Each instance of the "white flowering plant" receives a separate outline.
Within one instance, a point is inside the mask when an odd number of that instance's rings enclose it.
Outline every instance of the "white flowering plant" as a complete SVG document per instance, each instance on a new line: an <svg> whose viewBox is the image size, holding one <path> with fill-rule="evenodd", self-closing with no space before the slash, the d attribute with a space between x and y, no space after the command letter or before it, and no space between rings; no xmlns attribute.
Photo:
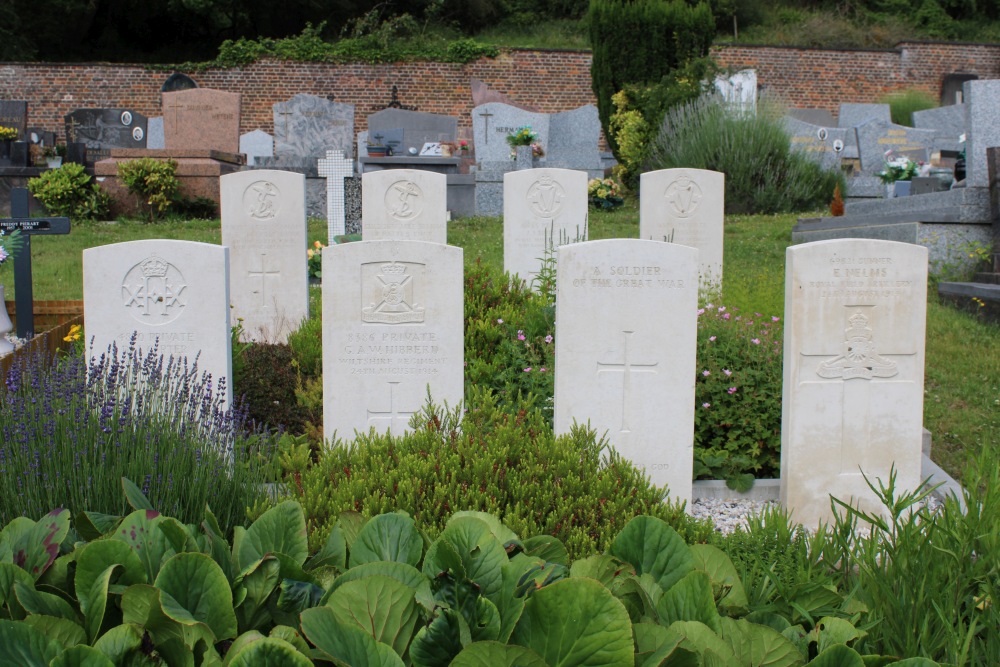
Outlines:
<svg viewBox="0 0 1000 667"><path fill-rule="evenodd" d="M22 241L19 230L14 230L11 232L4 232L4 230L0 230L0 269L10 260L14 257L21 245Z"/></svg>
<svg viewBox="0 0 1000 667"><path fill-rule="evenodd" d="M877 175L883 183L888 184L898 181L908 181L919 175L921 164L910 159L904 156L891 157L891 153L886 153L885 168L877 174Z"/></svg>

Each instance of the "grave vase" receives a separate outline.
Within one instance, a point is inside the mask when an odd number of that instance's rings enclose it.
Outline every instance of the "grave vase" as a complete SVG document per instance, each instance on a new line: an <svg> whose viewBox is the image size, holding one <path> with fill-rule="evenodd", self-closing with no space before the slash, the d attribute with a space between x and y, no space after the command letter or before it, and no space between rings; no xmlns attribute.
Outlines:
<svg viewBox="0 0 1000 667"><path fill-rule="evenodd" d="M534 167L533 160L533 151L531 146L515 146L515 162L516 170L530 169Z"/></svg>
<svg viewBox="0 0 1000 667"><path fill-rule="evenodd" d="M4 285L0 283L0 356L3 356L14 351L14 345L7 340L6 334L13 330L13 324L7 312L5 302Z"/></svg>
<svg viewBox="0 0 1000 667"><path fill-rule="evenodd" d="M911 187L911 181L907 180L900 181L896 181L893 185L895 190L894 197L900 197L909 196Z"/></svg>

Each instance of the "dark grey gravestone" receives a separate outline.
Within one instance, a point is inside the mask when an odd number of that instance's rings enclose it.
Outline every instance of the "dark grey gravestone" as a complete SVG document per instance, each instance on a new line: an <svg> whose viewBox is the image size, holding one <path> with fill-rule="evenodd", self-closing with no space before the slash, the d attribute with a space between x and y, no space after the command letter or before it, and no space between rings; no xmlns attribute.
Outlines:
<svg viewBox="0 0 1000 667"><path fill-rule="evenodd" d="M966 111L965 104L952 104L952 105L919 111L915 111L912 115L914 126L919 129L928 129L937 131L941 134L953 136L956 141L963 134L967 133L966 122Z"/></svg>
<svg viewBox="0 0 1000 667"><path fill-rule="evenodd" d="M25 141L14 141L11 145L10 158L11 166L18 167L27 167L30 155L30 143Z"/></svg>
<svg viewBox="0 0 1000 667"><path fill-rule="evenodd" d="M147 149L147 117L130 109L116 108L83 108L75 110L64 116L65 129L68 143L84 143L87 148L87 158L90 164L109 157L112 149Z"/></svg>
<svg viewBox="0 0 1000 667"><path fill-rule="evenodd" d="M546 148L546 166L550 168L561 168L588 171L588 178L603 177L603 172L599 144L601 128L597 107L593 105L586 105L573 110L552 114L549 120L549 140Z"/></svg>
<svg viewBox="0 0 1000 667"><path fill-rule="evenodd" d="M184 90L193 89L198 87L197 83L189 76L185 74L177 72L169 76L162 85L161 92L175 92Z"/></svg>
<svg viewBox="0 0 1000 667"><path fill-rule="evenodd" d="M863 174L873 175L882 170L889 151L891 156L906 156L916 160L927 160L930 152L935 146L940 144L941 139L936 131L912 128L878 120L874 120L857 127L859 155Z"/></svg>
<svg viewBox="0 0 1000 667"><path fill-rule="evenodd" d="M375 146L385 146L391 149L392 155L400 156L410 154L407 147L404 143L404 132L403 128L392 128L388 129L378 129L374 133L368 132L363 132L359 133L359 157L368 157L367 147L369 144ZM416 147L418 152L420 147Z"/></svg>
<svg viewBox="0 0 1000 667"><path fill-rule="evenodd" d="M277 103L272 106L274 127L274 156L280 160L314 160L324 157L327 150L341 150L348 154L353 154L354 105L334 102L314 95L299 94L284 102Z"/></svg>
<svg viewBox="0 0 1000 667"><path fill-rule="evenodd" d="M46 130L42 128L32 127L28 127L26 133L26 137L29 143L47 146L53 146L56 142L56 136L55 132Z"/></svg>
<svg viewBox="0 0 1000 667"><path fill-rule="evenodd" d="M975 74L963 73L950 73L943 77L940 96L940 105L945 106L959 104L967 102L963 89L965 82L978 80L979 76Z"/></svg>
<svg viewBox="0 0 1000 667"><path fill-rule="evenodd" d="M402 129L403 133L402 146L402 154L413 148L420 150L426 142L453 142L457 135L457 118L438 114L427 113L394 108L387 108L368 116L367 122L369 139L384 131Z"/></svg>
<svg viewBox="0 0 1000 667"><path fill-rule="evenodd" d="M888 104L870 104L846 103L840 105L839 110L837 126L841 128L847 128L858 127L874 120L882 121L886 123L891 123L891 112Z"/></svg>
<svg viewBox="0 0 1000 667"><path fill-rule="evenodd" d="M826 109L804 108L793 108L788 110L788 116L812 125L824 127L837 127L837 122L832 113Z"/></svg>
<svg viewBox="0 0 1000 667"><path fill-rule="evenodd" d="M15 128L19 132L18 139L24 139L27 128L27 101L0 101L0 126L11 127Z"/></svg>
<svg viewBox="0 0 1000 667"><path fill-rule="evenodd" d="M839 167L849 139L853 141L853 131L844 128L824 127L811 124L786 115L783 121L786 130L790 136L791 149L796 152L802 153L812 161L827 169L834 169Z"/></svg>

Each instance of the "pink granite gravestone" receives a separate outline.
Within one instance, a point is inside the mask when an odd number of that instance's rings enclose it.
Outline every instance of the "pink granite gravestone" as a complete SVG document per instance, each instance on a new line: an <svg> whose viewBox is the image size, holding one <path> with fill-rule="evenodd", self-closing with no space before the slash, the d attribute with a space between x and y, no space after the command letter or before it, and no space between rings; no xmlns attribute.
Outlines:
<svg viewBox="0 0 1000 667"><path fill-rule="evenodd" d="M161 94L164 129L164 146L166 150L185 149L206 149L239 154L239 139L241 95L218 90L200 88Z"/></svg>

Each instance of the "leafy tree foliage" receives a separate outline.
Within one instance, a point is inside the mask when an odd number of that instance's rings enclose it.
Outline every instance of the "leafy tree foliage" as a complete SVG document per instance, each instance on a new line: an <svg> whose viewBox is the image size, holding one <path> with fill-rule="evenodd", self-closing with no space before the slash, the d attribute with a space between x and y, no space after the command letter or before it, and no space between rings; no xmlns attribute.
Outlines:
<svg viewBox="0 0 1000 667"><path fill-rule="evenodd" d="M614 110L612 96L629 84L657 83L666 75L695 59L706 56L715 33L715 23L709 4L701 3L693 7L681 0L590 0L589 25L593 59L591 71L593 87L602 125L612 147L617 152L618 147L608 127Z"/></svg>

